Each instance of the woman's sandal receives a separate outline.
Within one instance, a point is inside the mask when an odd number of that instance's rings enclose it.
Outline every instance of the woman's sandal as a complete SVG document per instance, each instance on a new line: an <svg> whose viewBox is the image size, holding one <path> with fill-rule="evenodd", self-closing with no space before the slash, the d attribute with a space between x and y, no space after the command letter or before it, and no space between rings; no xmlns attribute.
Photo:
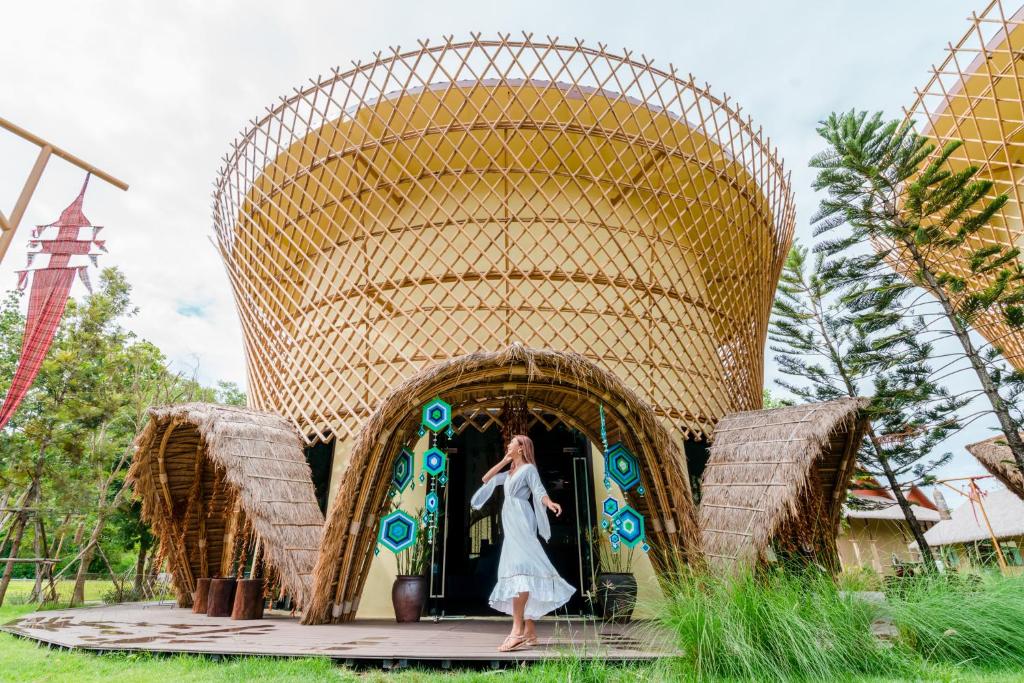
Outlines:
<svg viewBox="0 0 1024 683"><path fill-rule="evenodd" d="M525 635L509 635L498 649L499 652L510 652L515 651L527 645L527 640Z"/></svg>
<svg viewBox="0 0 1024 683"><path fill-rule="evenodd" d="M531 647L539 646L539 641L536 635L531 636L533 637L527 637L524 642L524 645Z"/></svg>

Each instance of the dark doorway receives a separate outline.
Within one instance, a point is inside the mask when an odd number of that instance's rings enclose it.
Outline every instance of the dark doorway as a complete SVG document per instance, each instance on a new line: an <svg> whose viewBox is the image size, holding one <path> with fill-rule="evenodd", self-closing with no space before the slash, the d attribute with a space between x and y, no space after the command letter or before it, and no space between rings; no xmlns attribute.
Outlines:
<svg viewBox="0 0 1024 683"><path fill-rule="evenodd" d="M449 452L449 481L441 500L437 537L430 564L431 594L427 609L431 614L477 616L498 614L488 606L488 597L496 582L502 536L500 519L504 493L499 489L481 511L471 511L469 500L480 484L483 474L503 456L503 444L500 432L493 424L483 433L470 426L450 440L441 437L438 444ZM559 613L574 615L591 613L589 604L581 595L591 587L592 561L585 534L595 523L594 493L589 443L583 435L559 422L550 430L538 422L528 435L534 440L538 468L549 496L564 507L562 517L549 516L552 535L549 543L541 542L550 559L563 578L578 590L572 599Z"/></svg>
<svg viewBox="0 0 1024 683"><path fill-rule="evenodd" d="M334 438L326 443L317 442L305 448L305 456L311 470L311 475L318 505L322 513L326 514L330 482L333 465Z"/></svg>

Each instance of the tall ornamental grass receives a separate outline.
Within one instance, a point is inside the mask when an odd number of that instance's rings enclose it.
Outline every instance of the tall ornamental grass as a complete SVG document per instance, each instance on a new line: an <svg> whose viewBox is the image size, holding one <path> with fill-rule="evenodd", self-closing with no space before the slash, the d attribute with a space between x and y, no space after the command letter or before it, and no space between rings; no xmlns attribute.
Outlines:
<svg viewBox="0 0 1024 683"><path fill-rule="evenodd" d="M793 573L775 571L759 575L743 574L728 578L682 573L672 581L658 613L658 624L671 633L683 654L678 664L700 680L731 679L768 681L791 680L845 680L857 675L897 675L906 671L908 663L891 648L875 639L871 633L872 622L880 616L880 606L840 591L831 577L815 572Z"/></svg>
<svg viewBox="0 0 1024 683"><path fill-rule="evenodd" d="M835 579L821 572L772 570L756 574L742 574L728 578L683 572L670 582L664 600L656 607L658 630L669 634L682 655L671 662L679 679L775 681L826 680L914 680L934 676L937 671L974 672L1018 672L1024 681L1024 578L992 576L966 578L955 575L915 578L890 587L884 603L858 592L840 589ZM882 640L872 633L873 625L893 626L898 636Z"/></svg>
<svg viewBox="0 0 1024 683"><path fill-rule="evenodd" d="M887 609L900 633L901 643L929 662L954 664L980 668L1018 669L1024 680L1024 578L989 575L964 579L955 574L916 579L889 597Z"/></svg>

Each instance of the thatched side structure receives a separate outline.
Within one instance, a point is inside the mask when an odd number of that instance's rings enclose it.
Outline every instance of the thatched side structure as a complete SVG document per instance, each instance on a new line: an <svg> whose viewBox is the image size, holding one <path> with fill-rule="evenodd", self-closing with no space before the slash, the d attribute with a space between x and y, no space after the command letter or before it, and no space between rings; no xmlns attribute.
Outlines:
<svg viewBox="0 0 1024 683"><path fill-rule="evenodd" d="M313 597L303 616L304 624L351 620L355 616L371 560L378 522L385 509L394 459L401 447L415 443L421 404L440 394L458 413L500 404L508 397L517 397L554 415L585 434L593 443L600 443L600 407L604 408L609 442L621 441L637 455L647 493L642 497L627 494L628 502L645 516L655 569L669 570L677 559L691 560L699 556L699 536L681 448L649 406L613 374L579 354L527 348L517 343L496 352L473 353L429 366L406 380L382 400L358 434L336 498L329 512L322 547L316 565Z"/></svg>
<svg viewBox="0 0 1024 683"><path fill-rule="evenodd" d="M861 413L867 402L863 399L843 399L829 402L731 414L721 419L714 433L710 457L701 485L700 518L704 552L711 567L730 569L757 564L768 559L770 545L834 563L836 536L845 495L854 471L857 449L868 423Z"/></svg>
<svg viewBox="0 0 1024 683"><path fill-rule="evenodd" d="M279 585L300 605L305 604L311 587L311 576L325 521L316 501L314 489L300 439L290 422L279 416L239 408L200 403L190 403L150 409L150 420L135 441L136 450L128 477L136 495L141 499L143 517L151 526L171 569L179 606L190 606L196 578L231 575L255 555L271 581Z"/></svg>
<svg viewBox="0 0 1024 683"><path fill-rule="evenodd" d="M1017 466L1012 453L1006 443L1004 436L1000 435L986 440L969 445L966 448L988 471L1019 497L1024 499L1024 478Z"/></svg>

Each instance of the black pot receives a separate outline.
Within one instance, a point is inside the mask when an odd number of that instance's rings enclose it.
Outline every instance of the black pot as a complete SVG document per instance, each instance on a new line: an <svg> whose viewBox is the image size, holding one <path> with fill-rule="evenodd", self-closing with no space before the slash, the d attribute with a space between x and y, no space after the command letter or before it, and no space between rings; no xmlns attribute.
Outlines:
<svg viewBox="0 0 1024 683"><path fill-rule="evenodd" d="M631 620L637 597L637 584L635 576L629 573L598 573L597 578L597 593L602 619L607 622L627 623Z"/></svg>
<svg viewBox="0 0 1024 683"><path fill-rule="evenodd" d="M419 622L427 597L427 584L426 577L421 575L398 575L392 587L392 600L397 623Z"/></svg>

